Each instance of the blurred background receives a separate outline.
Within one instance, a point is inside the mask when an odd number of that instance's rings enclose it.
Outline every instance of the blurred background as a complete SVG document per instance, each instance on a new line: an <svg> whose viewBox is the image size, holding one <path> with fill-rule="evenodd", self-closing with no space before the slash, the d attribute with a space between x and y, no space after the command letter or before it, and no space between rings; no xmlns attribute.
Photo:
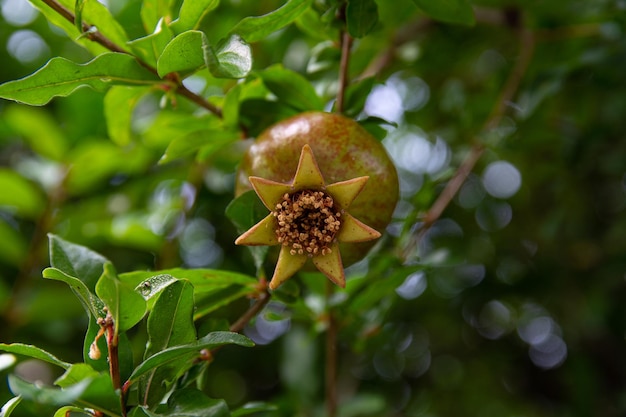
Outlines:
<svg viewBox="0 0 626 417"><path fill-rule="evenodd" d="M373 32L354 43L350 66L351 79L357 80L349 115L368 122L386 146L401 176L401 200L384 239L367 259L347 269L349 279L372 283L367 289L338 301L341 320L339 382L344 416L625 416L626 408L626 0L473 1L477 24L471 27L432 22L410 0L378 1L379 22ZM203 116L181 97L176 109L161 106L158 93L144 96L132 115L133 140L123 147L109 139L102 94L85 88L38 109L0 100L0 342L22 342L41 346L66 361L80 362L86 319L80 304L64 284L41 279L41 270L48 265L47 236L49 232L98 251L112 260L120 272L171 267L218 268L255 274L247 249L233 246L237 233L223 213L233 196L234 175L246 141L225 148L206 160L187 158L156 165L181 124ZM314 311L324 291L305 273L297 285L302 305L276 299L245 331L259 345L242 356L239 349L224 351L208 378L207 392L236 406L255 399L281 404L281 415L318 415L323 395L323 330L314 316L297 313ZM0 83L29 75L57 55L82 63L92 57L23 0L0 0ZM252 46L255 70L279 63L306 76L330 109L336 92L339 55L336 30L329 25L313 31L326 4L320 1L313 8L318 20L301 21ZM262 14L280 7L281 1L224 1L202 24L209 38L216 41L245 16ZM458 166L477 148L482 152L469 177L440 218L418 239L424 216ZM145 35L136 18L142 3L136 0L104 1L132 38ZM185 84L206 97L220 97L235 83L197 74ZM264 114L256 107L247 114L251 134L256 134L285 113ZM244 298L217 312L214 319L232 319L248 306ZM510 80L517 78L516 92L497 110ZM0 372L0 403L10 399L4 371ZM23 372L42 365L22 362Z"/></svg>

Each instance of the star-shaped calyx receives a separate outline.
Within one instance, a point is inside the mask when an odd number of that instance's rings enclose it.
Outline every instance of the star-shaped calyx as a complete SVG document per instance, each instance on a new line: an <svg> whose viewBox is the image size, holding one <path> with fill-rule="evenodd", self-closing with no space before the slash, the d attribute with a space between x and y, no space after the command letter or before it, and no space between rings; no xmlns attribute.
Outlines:
<svg viewBox="0 0 626 417"><path fill-rule="evenodd" d="M295 175L291 183L281 183L258 177L249 177L250 183L265 206L270 210L270 214L243 234L234 242L238 245L281 245L277 263L269 288L275 289L292 276L310 259L319 271L340 287L345 287L345 275L338 243L364 242L380 237L380 233L352 216L348 212L349 206L361 191L370 177L365 176L327 185L315 159L313 152L309 145L303 145Z"/></svg>

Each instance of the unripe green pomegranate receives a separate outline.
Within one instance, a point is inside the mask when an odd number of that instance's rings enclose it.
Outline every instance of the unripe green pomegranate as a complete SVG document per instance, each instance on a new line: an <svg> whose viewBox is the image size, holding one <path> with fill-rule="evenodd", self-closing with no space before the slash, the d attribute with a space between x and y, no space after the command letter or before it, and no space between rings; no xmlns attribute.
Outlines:
<svg viewBox="0 0 626 417"><path fill-rule="evenodd" d="M328 241L338 240L340 255L339 263L347 266L361 259L374 244L375 240L389 223L398 199L399 190L397 172L383 145L355 121L338 114L319 112L307 112L282 121L270 127L260 135L247 151L238 170L235 194L239 195L253 188L278 220L268 217L265 229L273 227L278 229L291 214L284 212L284 208L302 204L305 212L309 200L317 198L311 192L319 191L320 201L330 196L331 221L337 216L337 225L343 227L340 213L345 212L345 223L352 225L352 218L357 219L355 238L346 230L340 230L336 240L334 231L321 230L320 235L329 233ZM312 249L303 248L297 237L299 232L302 237L302 227L309 231L310 225L295 225L299 228L294 237L281 237L277 230L278 242L284 246L292 245L291 253L295 255L309 252L309 256L320 270L335 281L316 261L317 250L314 246L317 239L313 239ZM259 244L264 239L258 237L250 239L242 235L237 244ZM267 184L280 190L275 196L271 190L263 192ZM317 184L316 169L322 177L319 185L310 186L301 184ZM331 249L320 246L320 253ZM332 209L333 196L336 208ZM284 198L277 196L284 191ZM365 232L368 225L371 233ZM313 180L308 177L310 170ZM260 231L253 232L260 236ZM264 199L263 194L270 195Z"/></svg>

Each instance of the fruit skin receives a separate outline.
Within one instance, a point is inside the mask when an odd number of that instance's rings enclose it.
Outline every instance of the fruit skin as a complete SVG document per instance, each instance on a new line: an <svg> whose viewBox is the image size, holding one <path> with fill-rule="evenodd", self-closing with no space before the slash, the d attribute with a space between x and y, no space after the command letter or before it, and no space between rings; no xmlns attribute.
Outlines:
<svg viewBox="0 0 626 417"><path fill-rule="evenodd" d="M306 112L284 120L270 127L261 133L245 154L237 174L235 193L236 197L253 188L247 177L255 176L287 184L293 179L298 163L302 148L306 143L311 147L321 172L327 184L343 181L363 176L369 176L367 183L350 207L350 213L359 220L382 233L390 221L399 196L398 176L394 165L382 144L371 135L355 121L339 114L320 112ZM344 267L361 259L376 242L340 244Z"/></svg>

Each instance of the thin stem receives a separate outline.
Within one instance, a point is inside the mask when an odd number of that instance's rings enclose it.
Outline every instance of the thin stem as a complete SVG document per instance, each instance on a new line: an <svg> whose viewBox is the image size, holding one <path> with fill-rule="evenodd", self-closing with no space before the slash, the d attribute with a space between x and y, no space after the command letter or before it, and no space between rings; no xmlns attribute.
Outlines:
<svg viewBox="0 0 626 417"><path fill-rule="evenodd" d="M348 78L349 60L352 43L352 38L347 31L342 32L341 45L341 55L339 77L339 82L336 105L336 111L343 114L344 106L345 92L349 81Z"/></svg>
<svg viewBox="0 0 626 417"><path fill-rule="evenodd" d="M325 348L326 352L325 369L325 392L327 413L328 417L335 417L337 412L338 399L337 398L337 363L338 359L337 344L337 333L338 329L337 322L333 309L328 305L334 291L334 285L329 281L326 282L327 324L326 341Z"/></svg>
<svg viewBox="0 0 626 417"><path fill-rule="evenodd" d="M221 109L210 103L205 99L187 89L177 77L167 77L171 80L173 79L176 85L176 91L181 95L199 106L220 117L222 117ZM122 53L132 55L106 37L93 26L83 22L82 24L83 32L90 40L96 42L113 52ZM74 13L55 0L41 0L47 5L68 21L75 25L75 17ZM156 75L158 70L133 55L137 62Z"/></svg>
<svg viewBox="0 0 626 417"><path fill-rule="evenodd" d="M485 122L482 130L487 131L495 128L501 121L509 104L516 94L533 55L535 42L533 33L530 29L522 28L520 34L520 52L519 57L500 93L489 116ZM404 252L404 256L412 251L427 231L441 216L444 211L458 192L480 158L484 152L485 147L482 143L477 142L457 169L454 175L425 215L423 223L414 240Z"/></svg>
<svg viewBox="0 0 626 417"><path fill-rule="evenodd" d="M229 330L232 332L238 332L242 331L245 327L254 317L260 313L265 306L271 299L271 294L266 290L264 290L256 301L236 322L231 325Z"/></svg>

